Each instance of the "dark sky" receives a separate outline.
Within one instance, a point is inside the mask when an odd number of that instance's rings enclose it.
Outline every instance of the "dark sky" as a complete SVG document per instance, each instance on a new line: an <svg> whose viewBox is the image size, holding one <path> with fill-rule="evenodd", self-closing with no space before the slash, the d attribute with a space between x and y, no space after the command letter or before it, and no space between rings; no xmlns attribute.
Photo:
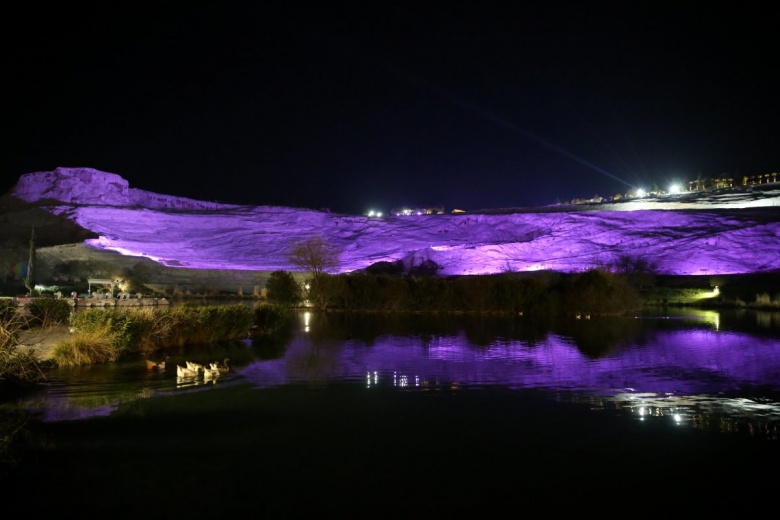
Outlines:
<svg viewBox="0 0 780 520"><path fill-rule="evenodd" d="M403 206L443 205L446 211L531 206L627 192L632 187L664 187L702 177L755 175L776 171L780 164L777 27L768 3L708 4L678 1L566 2L160 2L21 4L3 32L5 109L2 166L3 194L25 173L65 167L91 167L123 176L135 188L198 199L243 204L322 208L349 213Z"/></svg>

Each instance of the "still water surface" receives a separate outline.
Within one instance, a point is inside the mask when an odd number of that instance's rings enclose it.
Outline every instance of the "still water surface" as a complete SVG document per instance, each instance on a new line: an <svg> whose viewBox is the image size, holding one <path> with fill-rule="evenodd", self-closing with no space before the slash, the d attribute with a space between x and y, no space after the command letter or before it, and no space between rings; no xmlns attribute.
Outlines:
<svg viewBox="0 0 780 520"><path fill-rule="evenodd" d="M29 505L30 490L36 490L36 510L56 512L64 507L114 516L196 517L238 513L279 518L316 516L406 518L437 516L494 516L511 509L514 516L542 506L548 513L602 511L614 507L674 511L742 513L775 507L780 446L780 312L676 310L619 318L568 319L544 324L519 317L388 316L297 313L288 335L277 341L215 345L171 354L165 372L148 372L143 361L52 371L46 386L1 405L6 422L30 416L4 455L2 488L10 501ZM177 377L175 364L217 361L229 357L231 370L214 380Z"/></svg>

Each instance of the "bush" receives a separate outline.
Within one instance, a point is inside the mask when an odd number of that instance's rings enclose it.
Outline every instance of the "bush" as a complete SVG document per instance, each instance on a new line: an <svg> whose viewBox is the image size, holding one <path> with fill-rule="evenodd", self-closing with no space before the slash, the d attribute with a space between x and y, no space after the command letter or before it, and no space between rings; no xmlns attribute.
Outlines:
<svg viewBox="0 0 780 520"><path fill-rule="evenodd" d="M346 275L336 275L322 274L316 280L312 279L308 294L310 302L318 309L324 310L329 307L345 308L350 299L350 293L348 285L346 281Z"/></svg>
<svg viewBox="0 0 780 520"><path fill-rule="evenodd" d="M301 293L301 288L299 284L291 273L283 270L278 270L271 273L266 283L266 286L268 299L282 305L291 306L297 305L302 300Z"/></svg>
<svg viewBox="0 0 780 520"><path fill-rule="evenodd" d="M453 295L456 309L460 311L468 311L481 312L489 310L492 306L491 291L491 284L487 283L492 279L482 276L460 276L452 279L451 282L453 286Z"/></svg>
<svg viewBox="0 0 780 520"><path fill-rule="evenodd" d="M251 308L241 305L223 305L214 307L200 307L200 323L205 323L208 329L209 335L207 342L224 341L228 341L246 338L255 323L255 314Z"/></svg>
<svg viewBox="0 0 780 520"><path fill-rule="evenodd" d="M112 330L111 323L107 322L100 326L95 326L88 329L80 329L68 340L58 345L55 349L53 354L54 360L58 365L67 367L84 365L109 363L119 360L121 350L116 347L119 342L116 332Z"/></svg>
<svg viewBox="0 0 780 520"><path fill-rule="evenodd" d="M578 312L597 314L618 314L641 307L641 300L638 288L633 285L628 275L612 273L602 269L594 269L584 273L526 276L516 273L505 273L490 275L443 277L435 276L393 276L358 273L321 276L317 285L311 288L311 296L317 309L331 308L352 311L372 311L505 313L531 315L572 314Z"/></svg>
<svg viewBox="0 0 780 520"><path fill-rule="evenodd" d="M71 326L73 330L72 339L67 343L71 345L78 345L82 338L85 344L92 344L100 342L105 342L118 352L122 351L122 347L130 342L130 338L122 335L126 319L125 312L112 309L90 308L74 313L71 318ZM55 350L55 358L58 357Z"/></svg>
<svg viewBox="0 0 780 520"><path fill-rule="evenodd" d="M641 300L638 290L630 285L625 276L613 274L601 269L592 269L567 279L563 287L563 303L567 312L582 312L600 315L620 314L641 307Z"/></svg>
<svg viewBox="0 0 780 520"><path fill-rule="evenodd" d="M167 320L167 327L168 333L162 346L167 346L181 347L188 344L205 344L219 341L234 340L249 337L254 321L253 310L242 305L194 306L184 305L167 310L159 311L162 319Z"/></svg>
<svg viewBox="0 0 780 520"><path fill-rule="evenodd" d="M51 298L35 298L26 306L35 323L41 326L46 327L57 325L67 324L71 314L72 308L68 300Z"/></svg>
<svg viewBox="0 0 780 520"><path fill-rule="evenodd" d="M15 344L12 346L6 346L0 349L0 387L8 384L12 384L18 386L24 386L33 384L37 382L46 380L45 374L39 365L36 356L30 351L21 352L17 350Z"/></svg>
<svg viewBox="0 0 780 520"><path fill-rule="evenodd" d="M385 261L380 261L370 265L365 268L365 272L372 275L401 276L404 272L404 265L402 260L398 260L393 262Z"/></svg>
<svg viewBox="0 0 780 520"><path fill-rule="evenodd" d="M426 259L419 265L415 266L411 266L409 270L409 275L417 277L431 277L436 276L438 272L441 268L436 262L430 259Z"/></svg>
<svg viewBox="0 0 780 520"><path fill-rule="evenodd" d="M258 337L271 335L283 329L290 321L290 311L284 306L272 304L258 306L254 310L254 327L252 337Z"/></svg>
<svg viewBox="0 0 780 520"><path fill-rule="evenodd" d="M75 329L74 338L84 337L88 343L95 343L97 338L102 334L120 356L127 356L134 354L149 354L157 350L164 344L170 330L169 321L165 319L166 310L157 312L153 309L133 309L123 310L94 308L81 311L74 314L71 320L71 326Z"/></svg>
<svg viewBox="0 0 780 520"><path fill-rule="evenodd" d="M166 309L86 309L74 314L70 324L75 330L75 337L104 334L122 358L140 355L146 356L159 350L171 347L180 347L191 344L202 344L248 337L256 319L252 309L239 305L209 306L183 306Z"/></svg>
<svg viewBox="0 0 780 520"><path fill-rule="evenodd" d="M16 302L12 300L0 300L0 385L13 384L21 386L34 383L46 377L38 365L36 358L32 352L19 351L17 348L19 341L18 337L19 331L27 326L28 318L20 312Z"/></svg>
<svg viewBox="0 0 780 520"><path fill-rule="evenodd" d="M12 299L0 299L0 323L3 323L11 319L18 311L18 305L16 301Z"/></svg>

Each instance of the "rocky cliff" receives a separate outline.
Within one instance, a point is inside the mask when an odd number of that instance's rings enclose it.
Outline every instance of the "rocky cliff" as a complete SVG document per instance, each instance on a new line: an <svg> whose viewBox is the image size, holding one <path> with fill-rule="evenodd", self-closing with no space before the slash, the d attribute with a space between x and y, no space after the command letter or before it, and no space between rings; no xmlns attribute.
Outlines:
<svg viewBox="0 0 780 520"><path fill-rule="evenodd" d="M626 262L640 262L659 274L704 275L773 272L780 270L780 186L772 185L711 193L692 193L607 204L495 210L475 213L374 218L284 207L217 204L133 189L123 177L89 168L59 168L53 171L24 174L3 201L1 238L26 240L33 225L41 232L41 255L52 263L95 258L124 267L140 264L168 280L184 280L222 279L227 271L242 279L243 292L263 283L267 274L276 269L295 271L288 259L291 244L318 234L340 250L339 272L356 272L379 262L402 262L407 269L425 262L434 262L441 275L459 275L543 271L574 272Z"/></svg>

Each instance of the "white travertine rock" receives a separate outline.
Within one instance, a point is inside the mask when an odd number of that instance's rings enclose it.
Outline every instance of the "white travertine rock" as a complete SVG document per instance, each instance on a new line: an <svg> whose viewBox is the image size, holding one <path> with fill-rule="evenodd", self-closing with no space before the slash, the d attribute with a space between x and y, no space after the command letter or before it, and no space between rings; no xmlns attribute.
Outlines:
<svg viewBox="0 0 780 520"><path fill-rule="evenodd" d="M658 274L705 275L780 271L780 185L707 193L702 192L593 205L559 206L438 215L371 217L271 206L241 206L199 201L133 189L123 177L89 168L59 168L51 172L23 174L11 194L28 202L45 202L44 209L67 218L100 237L85 241L88 247L132 257L145 257L166 266L199 269L256 271L297 270L289 261L290 244L318 234L341 251L337 272L355 272L378 262L402 262L407 269L427 261L435 262L441 275L471 275L518 271L541 271L578 272L627 260L640 262Z"/></svg>
<svg viewBox="0 0 780 520"><path fill-rule="evenodd" d="M128 181L118 175L101 171L91 168L67 168L59 167L53 171L29 173L22 176L12 189L11 194L27 202L33 202L46 199L72 204L87 204L123 206L128 205L130 198Z"/></svg>

